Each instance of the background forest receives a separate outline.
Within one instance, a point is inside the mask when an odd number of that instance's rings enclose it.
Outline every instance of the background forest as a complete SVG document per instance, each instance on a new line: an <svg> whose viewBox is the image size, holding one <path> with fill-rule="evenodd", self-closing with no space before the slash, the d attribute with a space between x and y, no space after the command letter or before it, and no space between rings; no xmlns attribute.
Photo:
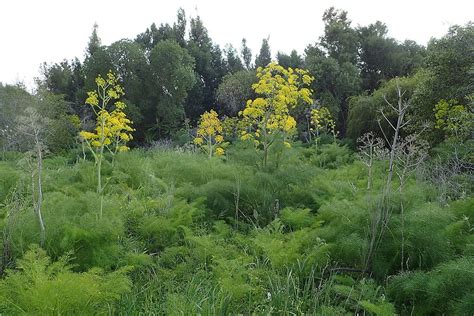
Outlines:
<svg viewBox="0 0 474 316"><path fill-rule="evenodd" d="M473 194L474 24L452 26L443 37L431 40L426 47L411 41L400 42L389 36L384 22L354 27L345 11L330 8L323 14L324 35L307 46L305 52L271 53L270 38L263 39L260 52L251 52L243 38L241 47L221 47L212 41L199 15L188 20L184 11L178 10L175 24L152 25L133 40L124 39L107 46L101 44L98 25L94 26L83 58L43 65L33 93L21 85L0 85L0 231L0 314L121 314L187 314L444 315L474 315L474 203Z"/></svg>

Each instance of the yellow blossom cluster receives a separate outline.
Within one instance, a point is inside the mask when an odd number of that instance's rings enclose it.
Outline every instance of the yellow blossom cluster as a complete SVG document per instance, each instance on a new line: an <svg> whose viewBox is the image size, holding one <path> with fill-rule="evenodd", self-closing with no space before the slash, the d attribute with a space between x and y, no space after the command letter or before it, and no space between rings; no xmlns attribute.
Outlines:
<svg viewBox="0 0 474 316"><path fill-rule="evenodd" d="M335 127L335 123L329 110L325 107L316 108L311 110L311 124L312 126L310 131L315 133L317 137L321 131L323 131L336 135Z"/></svg>
<svg viewBox="0 0 474 316"><path fill-rule="evenodd" d="M291 116L290 111L296 107L302 105L308 105L312 104L312 90L308 87L314 79L307 71L300 69L285 68L275 63L271 63L265 68L258 67L257 72L258 82L252 85L252 89L260 96L255 99L247 101L245 109L239 113L248 128L241 131L241 140L253 140L256 146L262 145L265 152L264 165L266 162L266 156L268 148L279 136L285 139L296 131L296 120ZM291 143L285 142L286 147Z"/></svg>
<svg viewBox="0 0 474 316"><path fill-rule="evenodd" d="M223 148L217 145L222 144L224 140L223 133L223 127L218 117L217 113L213 110L203 113L200 118L198 127L197 131L197 135L194 139L193 143L205 149L208 153L210 158L214 153L218 156L222 156L225 152Z"/></svg>
<svg viewBox="0 0 474 316"><path fill-rule="evenodd" d="M241 131L248 129L248 124L246 124L246 122L242 120L237 117L226 117L222 120L223 134L224 138L227 139L233 139L237 138L241 135Z"/></svg>
<svg viewBox="0 0 474 316"><path fill-rule="evenodd" d="M123 111L126 107L125 103L117 100L124 95L123 88L118 84L118 79L113 73L109 72L106 78L102 78L100 75L96 78L97 90L88 93L88 97L86 100L86 104L90 105L96 115L96 128L92 131L81 131L80 136L89 146L92 151L97 150L101 155L105 147L112 153L130 150L126 145L133 138L131 134L134 130L131 126L132 122ZM109 102L115 99L113 110L109 112Z"/></svg>

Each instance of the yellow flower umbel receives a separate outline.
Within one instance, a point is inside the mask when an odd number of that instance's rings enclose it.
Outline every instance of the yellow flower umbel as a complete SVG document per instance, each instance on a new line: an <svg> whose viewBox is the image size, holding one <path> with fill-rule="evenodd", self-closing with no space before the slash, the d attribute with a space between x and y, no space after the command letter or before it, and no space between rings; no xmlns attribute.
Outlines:
<svg viewBox="0 0 474 316"><path fill-rule="evenodd" d="M134 130L131 126L132 122L128 119L123 111L127 105L118 99L124 95L124 89L119 85L117 77L110 71L105 79L99 75L96 79L97 89L88 93L88 97L85 103L90 105L96 116L96 128L92 131L80 131L80 138L86 143L92 154L96 162L98 182L97 191L101 196L101 207L100 216L102 216L102 194L103 188L101 178L101 168L104 151L107 150L114 156L118 152L130 150L126 145L132 138L131 134ZM109 109L111 101L115 101L112 110Z"/></svg>
<svg viewBox="0 0 474 316"><path fill-rule="evenodd" d="M126 107L125 103L117 100L124 95L123 88L118 84L118 80L114 74L109 71L106 80L99 75L96 79L97 91L88 92L88 97L86 100L86 104L90 105L96 116L96 127L93 132L83 131L80 132L80 136L88 145L96 159L103 154L105 148L113 154L121 151L126 151L130 149L125 144L133 139L131 132L135 130L131 127L132 122L128 119L123 111ZM109 104L112 100L116 100L113 107L114 108L110 113L108 108Z"/></svg>
<svg viewBox="0 0 474 316"><path fill-rule="evenodd" d="M223 129L221 122L218 117L217 113L213 110L212 110L201 115L197 131L197 135L195 139L194 138L194 143L204 149L208 152L209 158L211 158L214 153L218 156L222 156L225 152L223 148L218 146L219 144L223 143L224 139L222 135Z"/></svg>
<svg viewBox="0 0 474 316"><path fill-rule="evenodd" d="M316 142L318 141L319 135L322 130L327 133L331 133L335 140L337 133L335 127L335 123L329 110L325 107L319 107L321 108L311 109L311 122L312 128L311 126L310 132L315 134L316 138Z"/></svg>
<svg viewBox="0 0 474 316"><path fill-rule="evenodd" d="M297 106L305 104L310 105L313 101L311 97L312 92L309 86L314 79L305 70L299 69L285 68L275 63L271 63L265 68L258 67L257 72L258 82L252 85L253 90L261 96L253 100L248 100L245 109L239 113L248 127L248 129L243 131L241 135L241 140L253 140L256 146L260 147L264 150L263 167L267 165L268 150L275 141L280 138L284 141L287 148L291 144L285 140L294 134L296 127L296 122L289 112Z"/></svg>

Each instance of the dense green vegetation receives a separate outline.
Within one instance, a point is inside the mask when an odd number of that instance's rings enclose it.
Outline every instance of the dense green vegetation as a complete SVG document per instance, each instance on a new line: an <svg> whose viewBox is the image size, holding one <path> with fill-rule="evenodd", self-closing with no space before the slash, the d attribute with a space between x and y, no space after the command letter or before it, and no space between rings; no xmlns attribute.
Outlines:
<svg viewBox="0 0 474 316"><path fill-rule="evenodd" d="M98 218L99 198L95 191L94 164L89 160L76 162L74 157L57 157L44 160L44 219L47 228L44 252L30 245L39 242L40 234L35 215L30 206L29 175L18 168L18 155L0 163L2 178L3 258L6 270L0 284L1 308L5 313L68 313L89 308L123 314L144 313L296 313L341 314L365 311L379 315L415 312L419 314L469 314L473 312L472 295L474 288L472 219L474 207L474 199L467 197L441 207L437 184L414 179L409 180L402 194L392 196L392 216L389 226L390 233L385 235L368 272L365 265L369 223L385 179L386 163L380 162L375 165L373 189L367 191L367 171L350 150L335 144L325 144L318 149L298 145L284 156L278 170L264 171L250 165L254 150L239 147L229 152L226 159L207 159L206 155L161 148L119 154L116 169L108 163L104 174L110 179L105 196L103 218ZM404 234L405 261L401 262L401 234ZM405 214L403 226L399 207L403 201Z"/></svg>
<svg viewBox="0 0 474 316"><path fill-rule="evenodd" d="M199 17L191 18L189 36L184 11L179 10L176 24L153 25L134 40L122 40L107 46L101 45L95 25L84 59L47 65L34 93L28 93L23 86L0 85L0 231L0 315L140 314L187 314L444 315L474 315L474 236L473 157L474 55L470 54L474 39L473 23L452 27L444 37L432 40L427 47L387 37L387 28L382 22L352 28L347 12L330 9L324 13L325 34L303 54L278 52L275 64L266 38L255 60L243 39L241 54L229 46L223 51L211 40Z"/></svg>

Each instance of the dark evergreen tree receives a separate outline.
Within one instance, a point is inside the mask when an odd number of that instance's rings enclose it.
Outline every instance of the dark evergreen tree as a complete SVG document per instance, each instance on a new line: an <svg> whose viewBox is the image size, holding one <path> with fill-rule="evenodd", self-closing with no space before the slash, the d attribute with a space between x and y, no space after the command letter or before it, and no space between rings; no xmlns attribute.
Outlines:
<svg viewBox="0 0 474 316"><path fill-rule="evenodd" d="M368 26L359 27L357 30L359 37L359 67L361 70L361 75L363 82L363 89L370 92L377 88L384 81L397 76L404 76L410 74L417 68L421 66L422 61L423 47L419 46L412 42L408 41L400 45L395 39L387 37L387 26L378 20L377 22Z"/></svg>
<svg viewBox="0 0 474 316"><path fill-rule="evenodd" d="M255 67L265 67L270 63L272 59L271 56L271 52L269 43L269 39L268 38L262 40L262 45L259 53L256 57L255 63Z"/></svg>
<svg viewBox="0 0 474 316"><path fill-rule="evenodd" d="M195 61L196 83L193 88L189 93L185 108L186 116L193 121L196 121L203 112L217 106L215 96L216 90L223 77L226 73L226 69L224 61L222 57L222 53L218 45L214 45L210 37L199 16L190 20L190 31L188 45L188 51Z"/></svg>
<svg viewBox="0 0 474 316"><path fill-rule="evenodd" d="M348 62L354 64L357 62L358 44L357 32L351 26L351 21L348 19L346 11L336 10L333 6L323 13L324 30L324 34L321 38L320 42L322 47L329 57L333 58L340 63Z"/></svg>
<svg viewBox="0 0 474 316"><path fill-rule="evenodd" d="M242 59L247 70L251 69L252 67L252 53L250 49L247 45L247 42L245 38L242 39L241 53Z"/></svg>
<svg viewBox="0 0 474 316"><path fill-rule="evenodd" d="M98 51L98 50L101 46L101 41L98 35L98 25L96 22L93 27L93 30L91 35L89 39L89 42L87 46L86 53L87 55L91 56Z"/></svg>
<svg viewBox="0 0 474 316"><path fill-rule="evenodd" d="M224 51L226 59L225 58L226 66L226 72L229 73L234 73L236 72L244 69L243 63L238 55L236 50L231 44L227 45Z"/></svg>
<svg viewBox="0 0 474 316"><path fill-rule="evenodd" d="M146 121L149 125L147 129L147 134L149 138L154 139L157 137L162 137L169 136L179 128L183 122L185 117L184 104L189 91L194 84L196 76L194 72L194 60L184 48L180 47L176 41L166 40L158 43L151 52L150 57L150 63L152 70L152 84L156 99L154 115Z"/></svg>
<svg viewBox="0 0 474 316"><path fill-rule="evenodd" d="M298 54L296 50L292 50L291 54L289 55L279 52L277 54L277 60L280 65L286 68L300 68L304 67L304 62L302 57Z"/></svg>

